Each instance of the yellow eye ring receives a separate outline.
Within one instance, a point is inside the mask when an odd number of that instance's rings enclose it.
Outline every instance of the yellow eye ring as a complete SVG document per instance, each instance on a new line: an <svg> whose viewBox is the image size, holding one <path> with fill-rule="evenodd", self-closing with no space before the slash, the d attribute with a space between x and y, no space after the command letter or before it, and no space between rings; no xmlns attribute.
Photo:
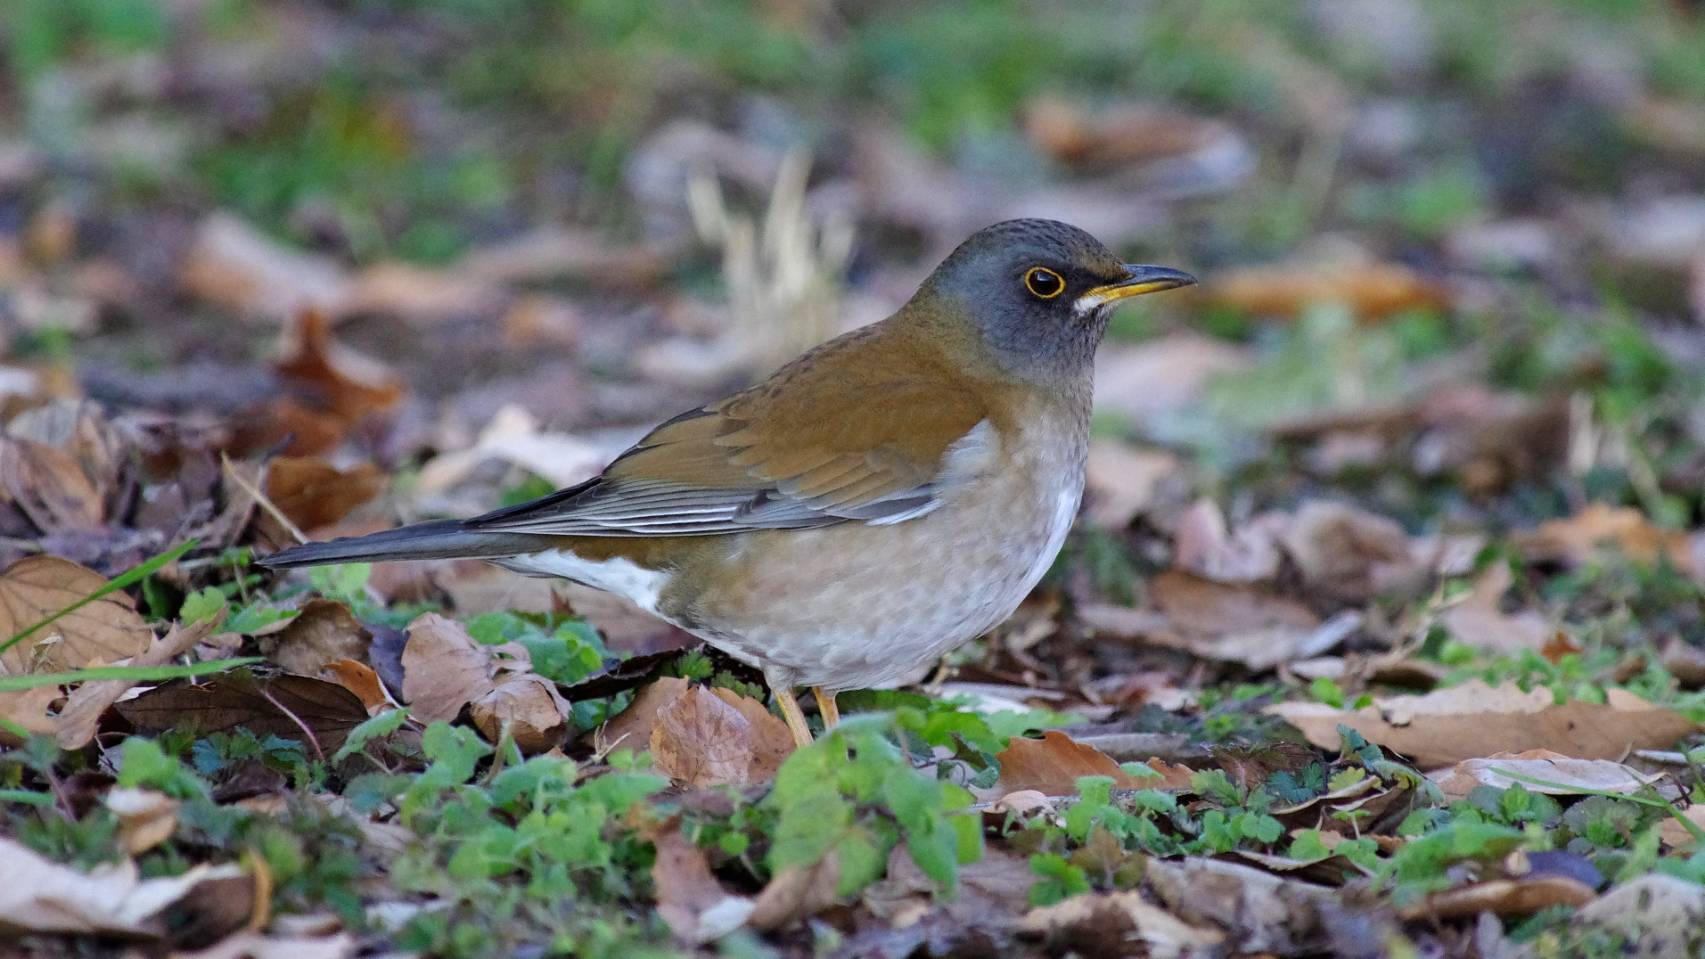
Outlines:
<svg viewBox="0 0 1705 959"><path fill-rule="evenodd" d="M1047 300L1060 296L1065 288L1065 281L1059 273L1045 267L1031 267L1024 275L1024 283L1028 291L1038 299Z"/></svg>

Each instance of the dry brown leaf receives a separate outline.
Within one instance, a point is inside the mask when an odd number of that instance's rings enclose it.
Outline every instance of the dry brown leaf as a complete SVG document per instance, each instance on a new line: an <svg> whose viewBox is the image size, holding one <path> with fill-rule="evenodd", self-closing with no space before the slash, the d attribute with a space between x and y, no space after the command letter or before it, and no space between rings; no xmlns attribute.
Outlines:
<svg viewBox="0 0 1705 959"><path fill-rule="evenodd" d="M1463 761L1450 768L1428 773L1449 799L1464 799L1475 788L1482 785L1505 789L1518 782L1528 791L1556 795L1577 795L1598 792L1632 794L1664 779L1662 773L1646 774L1620 763L1602 759L1576 759L1542 748L1519 753L1501 754ZM1505 773L1512 773L1526 778L1517 781ZM1542 785L1531 780L1541 780L1557 785Z"/></svg>
<svg viewBox="0 0 1705 959"><path fill-rule="evenodd" d="M774 776L774 746L766 750L766 758L760 762L758 740L760 733L746 714L732 703L739 698L727 699L695 684L657 711L649 742L656 770L693 787L716 785L744 785L763 781L763 776Z"/></svg>
<svg viewBox="0 0 1705 959"><path fill-rule="evenodd" d="M1593 929L1613 941L1625 943L1623 954L1641 959L1668 959L1674 957L1700 955L1701 930L1705 928L1705 886L1677 877L1653 873L1620 884L1580 908L1570 920L1571 930L1578 933Z"/></svg>
<svg viewBox="0 0 1705 959"><path fill-rule="evenodd" d="M1040 740L1014 737L996 757L1001 767L996 790L1004 795L1031 789L1051 796L1068 796L1077 794L1076 780L1083 776L1108 776L1115 780L1115 788L1126 789L1152 788L1180 790L1188 789L1192 771L1183 766L1151 760L1149 765L1159 776L1137 776L1124 771L1115 760L1093 747L1076 741L1062 732L1049 729Z"/></svg>
<svg viewBox="0 0 1705 959"><path fill-rule="evenodd" d="M215 676L198 684L176 681L155 688L137 697L117 704L118 712L139 729L155 732L181 728L202 735L244 727L259 736L273 735L306 743L313 754L329 756L341 746L351 729L369 717L360 699L338 684L306 676L280 675L266 677L232 673Z"/></svg>
<svg viewBox="0 0 1705 959"><path fill-rule="evenodd" d="M300 530L314 530L341 520L357 507L368 502L384 490L388 480L384 472L371 463L363 463L346 470L337 469L319 457L297 457L283 456L272 460L266 467L264 493Z"/></svg>
<svg viewBox="0 0 1705 959"><path fill-rule="evenodd" d="M379 262L368 267L355 276L347 297L336 308L340 315L369 314L389 314L428 324L445 319L494 312L505 299L505 292L488 281L452 270L433 269L400 262Z"/></svg>
<svg viewBox="0 0 1705 959"><path fill-rule="evenodd" d="M491 690L469 704L471 717L475 726L488 741L497 742L506 728L522 752L530 755L547 751L560 744L566 732L569 705L557 692L553 683L539 676L529 673L509 676Z"/></svg>
<svg viewBox="0 0 1705 959"><path fill-rule="evenodd" d="M390 409L402 399L404 389L393 373L376 360L361 355L334 342L324 315L308 310L300 316L287 335L283 356L276 364L277 375L284 381L313 399L320 406L348 423L354 423L371 413Z"/></svg>
<svg viewBox="0 0 1705 959"><path fill-rule="evenodd" d="M410 709L411 716L423 723L454 720L465 705L490 693L494 689L489 651L473 640L460 623L436 613L426 613L416 618L408 628L408 639L402 654L403 681L402 694Z"/></svg>
<svg viewBox="0 0 1705 959"><path fill-rule="evenodd" d="M134 602L121 590L84 605L41 628L0 655L0 673L56 672L76 669L95 664L110 664L136 655L146 649L154 636L134 609ZM107 583L103 576L78 564L52 556L29 556L0 572L0 637L10 637L81 601Z"/></svg>
<svg viewBox="0 0 1705 959"><path fill-rule="evenodd" d="M837 903L840 897L837 892L840 874L837 854L832 849L823 859L812 865L787 867L774 874L755 900L753 909L747 921L752 928L762 931L774 930L815 914Z"/></svg>
<svg viewBox="0 0 1705 959"><path fill-rule="evenodd" d="M101 680L83 683L72 692L54 722L55 739L61 749L81 749L94 739L102 713L136 684L128 680ZM152 639L147 649L132 659L127 665L140 666L154 666L163 665L193 649L213 633L223 620L221 614L187 626L176 624L162 637Z"/></svg>
<svg viewBox="0 0 1705 959"><path fill-rule="evenodd" d="M1082 622L1097 632L1134 638L1216 660L1239 663L1255 671L1273 668L1281 663L1322 654L1347 638L1360 624L1360 615L1349 610L1322 624L1306 606L1261 588L1214 582L1179 570L1170 570L1149 581L1149 598L1155 610L1137 610L1102 604L1087 604L1077 611Z"/></svg>
<svg viewBox="0 0 1705 959"><path fill-rule="evenodd" d="M1185 921L1213 925L1230 933L1240 950L1249 953L1269 952L1284 955L1302 955L1320 953L1326 933L1323 913L1337 901L1336 891L1276 875L1240 863L1200 858L1188 858L1175 861L1150 860L1144 871L1144 883L1155 892L1160 901Z"/></svg>
<svg viewBox="0 0 1705 959"><path fill-rule="evenodd" d="M173 953L173 959L350 959L358 953L359 941L345 931L323 936L265 934L260 932L244 931L198 951Z"/></svg>
<svg viewBox="0 0 1705 959"><path fill-rule="evenodd" d="M1024 131L1038 148L1061 163L1087 167L1128 166L1179 157L1212 146L1227 138L1236 138L1235 130L1221 121L1203 118L1165 106L1137 103L1087 109L1059 97L1041 96L1024 107Z"/></svg>
<svg viewBox="0 0 1705 959"><path fill-rule="evenodd" d="M1671 815L1660 823L1659 830L1660 838L1665 845L1673 849L1694 850L1699 845L1691 831ZM1696 827L1705 829L1705 804L1696 803L1688 806L1680 811L1681 815Z"/></svg>
<svg viewBox="0 0 1705 959"><path fill-rule="evenodd" d="M42 533L95 530L100 527L105 517L105 493L94 485L71 455L59 449L31 440L0 436L0 499L9 498Z"/></svg>
<svg viewBox="0 0 1705 959"><path fill-rule="evenodd" d="M1522 916L1555 906L1581 907L1597 897L1593 888L1577 880L1560 876L1548 876L1512 879L1496 879L1430 894L1421 902L1403 909L1399 914L1407 921L1423 919L1444 919L1488 913L1503 916Z"/></svg>
<svg viewBox="0 0 1705 959"><path fill-rule="evenodd" d="M1540 650L1557 634L1544 616L1530 610L1506 614L1501 607L1503 596L1513 581L1513 575L1506 563L1493 563L1475 582L1469 594L1441 614L1440 621L1459 642L1496 653L1513 654L1528 650Z"/></svg>
<svg viewBox="0 0 1705 959"><path fill-rule="evenodd" d="M296 616L284 623L278 631L267 636L262 644L269 658L287 672L308 676L318 675L328 664L341 660L363 658L372 635L343 603L322 598L308 600Z"/></svg>
<svg viewBox="0 0 1705 959"><path fill-rule="evenodd" d="M1314 591L1341 602L1363 602L1378 596L1396 593L1411 595L1422 592L1432 571L1407 533L1395 520L1334 501L1311 501L1302 505L1280 532L1280 543Z"/></svg>
<svg viewBox="0 0 1705 959"><path fill-rule="evenodd" d="M770 712L763 702L722 687L716 687L710 691L726 704L736 709L749 725L751 732L752 761L749 773L752 782L764 782L773 779L780 766L795 749L796 745L785 722Z"/></svg>
<svg viewBox="0 0 1705 959"><path fill-rule="evenodd" d="M26 734L46 734L55 731L55 719L49 715L49 709L63 694L57 686L42 686L23 690L9 691L0 691L0 745L18 745L22 740L11 732L10 726L17 726Z"/></svg>
<svg viewBox="0 0 1705 959"><path fill-rule="evenodd" d="M1605 705L1579 701L1554 706L1550 692L1542 687L1525 693L1512 683L1495 688L1477 680L1423 695L1384 697L1358 711L1339 710L1323 704L1298 702L1273 705L1265 711L1293 724L1316 746L1335 750L1340 744L1338 725L1349 726L1376 744L1413 758L1420 766L1443 766L1490 755L1544 749L1579 759L1619 759L1633 749L1669 747L1698 726L1674 711L1652 705L1622 690L1610 690Z"/></svg>
<svg viewBox="0 0 1705 959"><path fill-rule="evenodd" d="M656 858L651 871L656 893L656 908L677 938L687 944L698 945L719 939L743 925L754 910L755 902L747 897L730 894L712 874L703 851L671 823L654 837Z"/></svg>
<svg viewBox="0 0 1705 959"><path fill-rule="evenodd" d="M154 790L136 788L112 787L101 799L119 820L119 843L129 855L137 855L160 844L171 837L177 826L178 801Z"/></svg>
<svg viewBox="0 0 1705 959"><path fill-rule="evenodd" d="M0 861L6 864L6 881L0 884L0 934L52 933L155 936L166 931L159 917L169 907L187 897L204 882L245 876L236 866L196 865L179 876L142 880L134 863L127 860L85 872L49 861L32 850L5 837L0 837Z"/></svg>
<svg viewBox="0 0 1705 959"><path fill-rule="evenodd" d="M1242 525L1234 534L1217 504L1210 499L1200 499L1179 517L1174 532L1174 564L1179 569L1218 582L1249 583L1273 579L1279 570L1282 558L1278 543L1284 531L1285 519L1277 514L1267 514Z"/></svg>
<svg viewBox="0 0 1705 959"><path fill-rule="evenodd" d="M1255 315L1294 318L1309 307L1322 304L1342 304L1363 320L1377 320L1411 309L1441 309L1449 306L1451 298L1443 288L1401 264L1359 261L1338 263L1286 264L1222 269L1201 286L1198 298L1207 305L1232 308Z"/></svg>
<svg viewBox="0 0 1705 959"><path fill-rule="evenodd" d="M1020 927L1029 932L1045 936L1051 948L1073 953L1104 954L1109 943L1120 943L1122 952L1161 959L1188 959L1220 953L1226 936L1217 929L1193 925L1144 900L1138 891L1105 892L1085 893L1050 906L1034 908L1024 915Z"/></svg>
<svg viewBox="0 0 1705 959"><path fill-rule="evenodd" d="M1098 525L1121 530L1154 504L1163 485L1179 476L1183 466L1180 458L1170 452L1137 448L1107 440L1095 440L1090 443L1086 472L1086 515Z"/></svg>
<svg viewBox="0 0 1705 959"><path fill-rule="evenodd" d="M352 659L342 659L326 664L320 671L320 677L338 683L360 699L371 716L398 706L392 698L375 670L366 664Z"/></svg>
<svg viewBox="0 0 1705 959"><path fill-rule="evenodd" d="M650 247L612 243L609 237L586 230L559 226L543 229L503 242L472 251L458 263L458 273L487 282L507 284L548 281L568 276L595 282L622 286L644 284L656 279L667 265L660 250Z"/></svg>
<svg viewBox="0 0 1705 959"><path fill-rule="evenodd" d="M241 315L261 316L281 320L303 309L333 310L349 296L350 284L342 269L328 258L304 254L284 247L233 215L216 211L202 220L179 268L178 283L193 296L230 309Z"/></svg>
<svg viewBox="0 0 1705 959"><path fill-rule="evenodd" d="M1212 379L1246 370L1254 363L1252 351L1198 333L1173 333L1135 345L1108 343L1097 353L1094 402L1097 410L1115 413L1139 424L1197 403Z"/></svg>
<svg viewBox="0 0 1705 959"><path fill-rule="evenodd" d="M630 703L623 711L610 719L591 736L601 750L629 749L637 752L647 750L661 710L684 695L689 686L688 680L676 677L663 677L639 689Z"/></svg>
<svg viewBox="0 0 1705 959"><path fill-rule="evenodd" d="M1573 517L1545 522L1535 529L1513 536L1512 541L1528 560L1579 565L1590 561L1605 549L1617 551L1638 562L1653 563L1666 556L1677 568L1696 576L1705 575L1705 570L1696 569L1692 546L1686 533L1656 527L1641 513L1632 507L1616 507L1593 502Z"/></svg>

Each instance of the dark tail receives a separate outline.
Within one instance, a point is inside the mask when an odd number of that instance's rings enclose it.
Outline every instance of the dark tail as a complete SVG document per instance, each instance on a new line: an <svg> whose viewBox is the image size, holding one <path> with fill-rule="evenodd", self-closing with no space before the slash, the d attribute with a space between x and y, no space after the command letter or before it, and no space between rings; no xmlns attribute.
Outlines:
<svg viewBox="0 0 1705 959"><path fill-rule="evenodd" d="M443 520L421 523L363 536L299 545L257 560L258 565L273 568L284 568L355 562L457 558L494 558L545 549L544 537L530 534L484 531L470 528L460 520Z"/></svg>

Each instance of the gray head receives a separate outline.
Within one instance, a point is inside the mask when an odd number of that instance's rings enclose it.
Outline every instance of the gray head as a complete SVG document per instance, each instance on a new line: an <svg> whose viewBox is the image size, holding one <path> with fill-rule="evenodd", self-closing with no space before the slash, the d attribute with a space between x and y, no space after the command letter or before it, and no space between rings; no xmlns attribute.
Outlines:
<svg viewBox="0 0 1705 959"><path fill-rule="evenodd" d="M951 253L925 282L909 306L936 322L969 320L1003 371L1021 378L1046 383L1088 369L1114 303L1133 296L1196 283L1191 275L1165 267L1125 264L1089 233L1059 221L1024 218L998 223L976 232Z"/></svg>

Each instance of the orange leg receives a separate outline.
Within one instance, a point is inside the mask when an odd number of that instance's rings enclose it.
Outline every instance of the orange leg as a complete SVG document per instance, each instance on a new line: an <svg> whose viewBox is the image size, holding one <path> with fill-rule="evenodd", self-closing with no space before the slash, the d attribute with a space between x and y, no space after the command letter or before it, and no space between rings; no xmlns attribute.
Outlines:
<svg viewBox="0 0 1705 959"><path fill-rule="evenodd" d="M840 720L835 693L826 691L821 687L811 687L820 713L823 718L826 730L834 728Z"/></svg>
<svg viewBox="0 0 1705 959"><path fill-rule="evenodd" d="M812 737L803 713L791 690L784 686L771 685L771 690L797 746L801 748L808 746L812 743Z"/></svg>

